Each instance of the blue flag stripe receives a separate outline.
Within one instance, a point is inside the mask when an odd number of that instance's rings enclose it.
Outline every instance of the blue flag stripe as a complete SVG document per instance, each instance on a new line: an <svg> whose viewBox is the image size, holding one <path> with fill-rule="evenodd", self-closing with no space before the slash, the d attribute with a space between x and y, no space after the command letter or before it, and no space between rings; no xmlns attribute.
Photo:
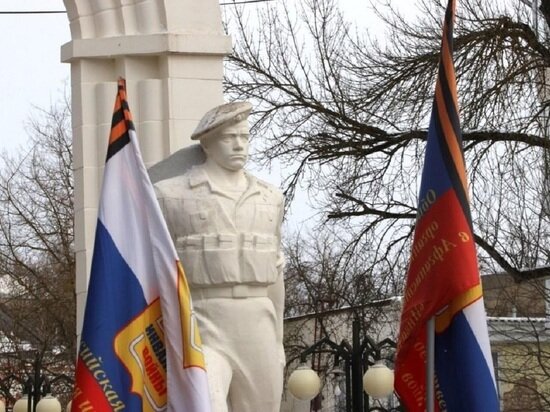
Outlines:
<svg viewBox="0 0 550 412"><path fill-rule="evenodd" d="M464 314L459 312L449 327L442 334L436 334L436 372L440 388L443 393L448 412L476 412L499 411L499 404L493 379L488 366L478 342Z"/></svg>
<svg viewBox="0 0 550 412"><path fill-rule="evenodd" d="M93 259L91 272L82 339L96 359L101 359L101 367L105 372L113 389L127 406L128 410L141 410L141 399L128 391L130 384L130 378L125 368L114 352L112 339L121 328L142 312L147 305L141 287L132 271L119 253L109 233L99 219L97 225Z"/></svg>

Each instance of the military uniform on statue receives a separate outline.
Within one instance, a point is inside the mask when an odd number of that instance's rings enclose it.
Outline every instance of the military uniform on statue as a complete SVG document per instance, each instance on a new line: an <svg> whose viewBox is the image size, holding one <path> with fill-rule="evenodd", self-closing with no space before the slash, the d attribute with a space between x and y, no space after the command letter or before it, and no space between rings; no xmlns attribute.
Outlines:
<svg viewBox="0 0 550 412"><path fill-rule="evenodd" d="M203 342L213 412L279 412L283 381L284 353L282 343L284 294L280 229L283 215L283 196L279 190L247 173L243 168L247 159L249 131L248 116L252 107L247 101L223 104L206 113L191 138L199 141L206 155L206 161L181 175L158 182L154 187L187 277Z"/></svg>

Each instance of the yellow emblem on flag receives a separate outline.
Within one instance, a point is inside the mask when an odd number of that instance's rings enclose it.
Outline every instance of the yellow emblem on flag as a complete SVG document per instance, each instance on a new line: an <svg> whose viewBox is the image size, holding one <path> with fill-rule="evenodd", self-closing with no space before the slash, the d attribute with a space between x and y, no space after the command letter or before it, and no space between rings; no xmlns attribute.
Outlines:
<svg viewBox="0 0 550 412"><path fill-rule="evenodd" d="M141 396L143 404L142 412L152 412L165 410L167 399L166 370L166 354L164 342L164 333L162 323L160 300L156 299L148 307L117 334L114 343L114 348L118 357L128 370L131 376L131 391Z"/></svg>
<svg viewBox="0 0 550 412"><path fill-rule="evenodd" d="M205 364L202 349L202 344L197 323L192 308L189 286L186 280L183 268L180 262L178 262L178 295L179 301L182 336L183 352L183 368L198 367L205 369Z"/></svg>

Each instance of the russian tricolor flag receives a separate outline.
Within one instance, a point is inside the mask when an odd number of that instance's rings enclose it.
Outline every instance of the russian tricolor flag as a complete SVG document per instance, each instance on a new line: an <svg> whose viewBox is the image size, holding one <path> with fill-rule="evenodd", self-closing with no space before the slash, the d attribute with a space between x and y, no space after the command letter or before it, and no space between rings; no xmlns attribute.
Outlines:
<svg viewBox="0 0 550 412"><path fill-rule="evenodd" d="M408 271L396 358L396 390L407 410L422 412L426 411L426 366L427 352L426 323L435 316L435 410L453 412L490 412L499 410L499 406L486 320L470 213L460 126L459 122L455 74L452 58L452 40L455 0L449 0L444 23L439 70L429 130L410 265Z"/></svg>
<svg viewBox="0 0 550 412"><path fill-rule="evenodd" d="M151 411L210 412L210 404L207 381L200 339L185 277L141 157L134 127L126 99L125 80L118 81L118 87L109 142L99 209L91 273L79 354L77 364L75 389L71 411Z"/></svg>

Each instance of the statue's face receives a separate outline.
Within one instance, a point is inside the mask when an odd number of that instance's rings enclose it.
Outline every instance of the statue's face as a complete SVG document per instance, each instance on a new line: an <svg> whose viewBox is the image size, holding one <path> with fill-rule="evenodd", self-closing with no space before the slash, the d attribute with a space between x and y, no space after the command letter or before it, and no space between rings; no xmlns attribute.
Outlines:
<svg viewBox="0 0 550 412"><path fill-rule="evenodd" d="M243 168L246 162L248 154L249 132L248 119L226 127L225 127L215 136L204 139L201 143L208 158L214 161L222 168L232 171L237 171Z"/></svg>

